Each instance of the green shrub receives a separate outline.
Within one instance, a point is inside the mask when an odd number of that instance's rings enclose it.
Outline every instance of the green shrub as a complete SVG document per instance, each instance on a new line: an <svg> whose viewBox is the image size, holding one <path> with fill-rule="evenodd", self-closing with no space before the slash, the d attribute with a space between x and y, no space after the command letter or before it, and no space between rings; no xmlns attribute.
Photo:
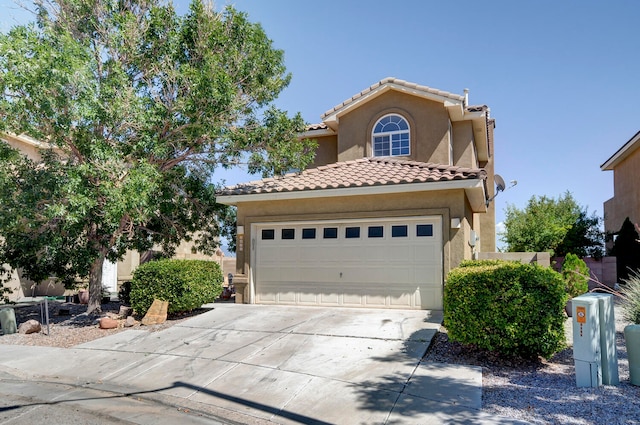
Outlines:
<svg viewBox="0 0 640 425"><path fill-rule="evenodd" d="M622 297L621 308L622 312L622 316L625 320L634 324L640 324L640 274L636 271L631 271L627 279L624 279L620 290Z"/></svg>
<svg viewBox="0 0 640 425"><path fill-rule="evenodd" d="M137 268L134 273L129 296L132 307L137 314L145 314L155 298L169 302L168 313L175 313L189 311L200 307L206 303L212 302L221 294L223 278L221 268L216 262L200 260L180 260L164 259L145 263Z"/></svg>
<svg viewBox="0 0 640 425"><path fill-rule="evenodd" d="M565 258L562 267L562 275L565 282L565 289L570 298L573 298L588 292L588 283L590 271L585 262L576 255L568 253Z"/></svg>
<svg viewBox="0 0 640 425"><path fill-rule="evenodd" d="M551 269L532 264L493 260L471 263L467 262L449 273L444 292L444 324L451 339L466 344L473 344L480 348L506 355L533 358L539 356L548 357L565 346L564 331L564 308L566 297L562 276Z"/></svg>
<svg viewBox="0 0 640 425"><path fill-rule="evenodd" d="M490 266L495 266L514 261L510 261L495 259L486 259L484 260L463 260L458 267L467 267ZM520 262L515 261L518 263Z"/></svg>

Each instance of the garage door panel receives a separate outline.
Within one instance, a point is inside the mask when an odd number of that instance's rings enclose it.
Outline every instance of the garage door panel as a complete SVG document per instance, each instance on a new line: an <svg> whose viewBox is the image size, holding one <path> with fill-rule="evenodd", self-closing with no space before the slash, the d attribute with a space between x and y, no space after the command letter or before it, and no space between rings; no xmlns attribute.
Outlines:
<svg viewBox="0 0 640 425"><path fill-rule="evenodd" d="M410 271L413 275L413 281L417 282L422 281L432 282L436 280L440 275L439 270L435 267L421 266L423 267L417 267Z"/></svg>
<svg viewBox="0 0 640 425"><path fill-rule="evenodd" d="M387 296L386 294L382 295L369 294L364 296L364 302L367 307L385 307L388 303Z"/></svg>
<svg viewBox="0 0 640 425"><path fill-rule="evenodd" d="M256 233L258 237L254 255L256 302L305 305L325 305L351 307L410 308L442 308L442 242L439 236L439 218L410 218L385 221L337 223L311 225L299 224L272 224L259 226ZM425 223L433 225L435 237L416 237L416 225ZM368 238L368 225L383 226L383 238ZM345 238L345 227L360 227L360 238ZM408 234L392 237L391 228L396 225L407 226ZM302 229L316 228L316 239L301 239ZM323 227L337 227L337 237L324 239ZM273 230L274 239L264 240L260 238L262 226ZM295 239L279 239L283 228L294 229Z"/></svg>
<svg viewBox="0 0 640 425"><path fill-rule="evenodd" d="M315 292L308 292L302 291L304 292L298 292L298 299L297 299L299 304L309 304L313 305L318 304L320 294L319 294Z"/></svg>
<svg viewBox="0 0 640 425"><path fill-rule="evenodd" d="M296 304L297 298L297 287L296 289L292 288L288 290L282 290L279 288L275 288L273 289L278 291L277 296L278 303L291 304Z"/></svg>
<svg viewBox="0 0 640 425"><path fill-rule="evenodd" d="M360 294L348 293L343 295L343 304L344 306L355 307L359 307L363 306L363 302L364 294Z"/></svg>
<svg viewBox="0 0 640 425"><path fill-rule="evenodd" d="M414 297L413 296L414 293L408 293L395 291L391 291L389 298L389 305L393 307L400 308L409 308L413 307L412 302Z"/></svg>
<svg viewBox="0 0 640 425"><path fill-rule="evenodd" d="M259 298L258 302L268 304L273 304L277 303L277 293L275 289L275 287L273 291L269 291L269 289L264 286L262 286L258 298Z"/></svg>
<svg viewBox="0 0 640 425"><path fill-rule="evenodd" d="M442 290L435 288L420 288L417 300L421 308L442 309Z"/></svg>
<svg viewBox="0 0 640 425"><path fill-rule="evenodd" d="M320 293L320 304L323 305L337 306L341 305L341 294L334 290L335 291L329 291L325 294L324 292Z"/></svg>
<svg viewBox="0 0 640 425"><path fill-rule="evenodd" d="M333 247L330 245L326 245L319 243L312 246L306 246L300 247L305 250L304 258L312 258L316 261L321 263L324 262L331 262L335 261L336 256L337 252L336 251L337 247Z"/></svg>
<svg viewBox="0 0 640 425"><path fill-rule="evenodd" d="M282 269L278 267L268 266L263 266L260 270L262 282L266 282L273 281L277 281L281 280Z"/></svg>
<svg viewBox="0 0 640 425"><path fill-rule="evenodd" d="M262 245L260 254L261 254L263 261L268 262L277 261L285 259L288 259L292 261L299 259L299 250L294 246L288 246L283 244L277 245L273 243L267 245Z"/></svg>
<svg viewBox="0 0 640 425"><path fill-rule="evenodd" d="M356 255L356 257L368 262L381 262L387 259L389 254L385 248L383 244L377 243L379 244L373 244L369 246L358 248L359 252L355 253L352 250L349 255L350 256Z"/></svg>

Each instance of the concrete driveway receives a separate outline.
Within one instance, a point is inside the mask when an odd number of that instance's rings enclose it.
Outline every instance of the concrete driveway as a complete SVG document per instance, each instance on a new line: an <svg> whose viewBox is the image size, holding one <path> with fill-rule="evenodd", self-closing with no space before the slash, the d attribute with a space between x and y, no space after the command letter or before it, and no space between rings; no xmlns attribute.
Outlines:
<svg viewBox="0 0 640 425"><path fill-rule="evenodd" d="M2 346L0 364L10 370L20 370L32 377L54 377L64 383L81 383L89 388L147 397L239 423L395 424L404 423L496 423L498 418L487 418L481 412L481 370L477 367L420 363L442 319L440 311L382 310L223 304L211 304L212 310L159 332L130 330L68 349L37 347Z"/></svg>

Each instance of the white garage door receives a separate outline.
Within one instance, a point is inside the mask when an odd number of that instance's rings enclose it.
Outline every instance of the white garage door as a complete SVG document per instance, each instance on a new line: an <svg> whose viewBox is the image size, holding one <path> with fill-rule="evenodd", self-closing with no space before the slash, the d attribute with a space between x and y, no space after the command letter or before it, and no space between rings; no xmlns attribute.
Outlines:
<svg viewBox="0 0 640 425"><path fill-rule="evenodd" d="M360 221L329 221L302 223L255 224L254 265L255 299L257 303L268 304L315 305L330 306L420 309L442 309L442 249L441 222L439 217L414 217Z"/></svg>

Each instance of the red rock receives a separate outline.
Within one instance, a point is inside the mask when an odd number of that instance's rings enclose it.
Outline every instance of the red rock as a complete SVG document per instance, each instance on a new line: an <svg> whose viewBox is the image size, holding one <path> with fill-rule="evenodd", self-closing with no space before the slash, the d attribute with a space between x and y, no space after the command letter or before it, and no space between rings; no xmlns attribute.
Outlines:
<svg viewBox="0 0 640 425"><path fill-rule="evenodd" d="M99 327L102 329L114 329L118 327L118 321L114 319L108 317L104 317L99 320Z"/></svg>

